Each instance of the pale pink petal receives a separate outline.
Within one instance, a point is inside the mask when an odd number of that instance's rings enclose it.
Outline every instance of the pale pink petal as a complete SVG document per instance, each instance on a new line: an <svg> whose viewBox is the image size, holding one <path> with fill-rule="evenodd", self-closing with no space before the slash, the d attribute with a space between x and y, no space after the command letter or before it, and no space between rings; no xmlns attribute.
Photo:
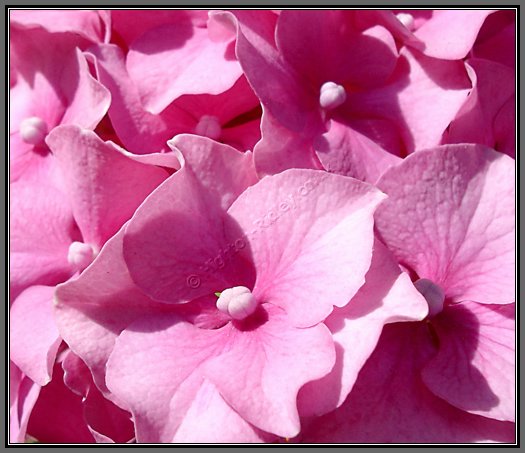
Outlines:
<svg viewBox="0 0 525 453"><path fill-rule="evenodd" d="M185 165L154 191L143 205L138 209L128 227L124 239L124 255L132 277L139 287L155 300L166 302L184 302L237 285L250 286L254 279L250 265L239 260L232 261L230 255L235 253L236 248L246 246L245 242L230 242L242 237L242 233L232 220L227 217L226 210L242 191L257 181L251 153L241 153L226 145L220 144L204 137L181 135L170 141L170 146L184 154ZM226 236L225 227L231 229L231 238Z"/></svg>
<svg viewBox="0 0 525 453"><path fill-rule="evenodd" d="M123 329L136 319L153 310L162 310L170 307L163 304L157 304L142 293L132 282L122 256L122 244L123 230L121 230L105 244L92 266L88 267L78 278L57 287L55 298L55 315L58 327L62 337L74 352L88 365L98 388L103 392L107 393L105 382L105 365L114 345L115 340Z"/></svg>
<svg viewBox="0 0 525 453"><path fill-rule="evenodd" d="M10 185L10 284L11 292L10 296L12 300L24 289L32 285L54 285L63 281L70 277L74 271L68 260L68 252L70 244L74 241L80 239L80 234L75 224L68 200L64 194L53 187L42 184L38 186L19 182Z"/></svg>
<svg viewBox="0 0 525 453"><path fill-rule="evenodd" d="M152 165L142 164L130 158L114 145L104 142L93 132L74 126L62 126L52 131L47 138L47 142L59 164L64 176L66 189L72 201L72 206L75 218L83 236L84 243L90 244L98 250L130 218L141 203L169 175L165 170Z"/></svg>
<svg viewBox="0 0 525 453"><path fill-rule="evenodd" d="M226 403L214 385L209 380L205 380L199 388L179 427L171 442L176 443L259 443L273 440L271 436L258 430L249 424Z"/></svg>
<svg viewBox="0 0 525 453"><path fill-rule="evenodd" d="M516 408L515 379L515 305L484 305L466 301L446 308L433 322L439 339L439 352L423 370L423 380L432 392L462 410L503 421L514 421Z"/></svg>
<svg viewBox="0 0 525 453"><path fill-rule="evenodd" d="M346 401L339 409L324 416L304 421L302 434L297 440L304 443L433 443L514 442L515 428L513 423L496 421L462 411L450 405L430 392L423 383L420 374L420 369L436 352L426 325L421 323L400 323L385 326L377 347L361 371L355 385Z"/></svg>
<svg viewBox="0 0 525 453"><path fill-rule="evenodd" d="M448 145L416 153L388 171L379 181L378 187L389 196L376 213L376 226L382 238L402 265L406 265L418 274L419 278L427 278L441 286L447 297L454 301L469 300L484 303L508 303L514 300L515 219L514 214L514 161L507 156L479 145Z"/></svg>
<svg viewBox="0 0 525 453"><path fill-rule="evenodd" d="M10 360L9 364L10 369L9 374L10 407L9 412L9 443L25 443L26 435L27 424L35 403L38 397L41 387L36 384L22 373L18 367Z"/></svg>
<svg viewBox="0 0 525 453"><path fill-rule="evenodd" d="M32 286L21 293L14 302L10 311L10 358L20 369L24 374L40 386L47 384L51 379L51 375L56 354L61 341L55 322L52 309L54 287L44 286Z"/></svg>
<svg viewBox="0 0 525 453"><path fill-rule="evenodd" d="M258 298L284 308L295 325L311 326L325 319L335 305L341 307L347 303L363 283L372 257L373 231L373 212L384 196L373 187L354 179L315 170L292 169L279 174L263 178L259 183L245 191L234 203L228 212L237 222L249 241L249 247L240 251L240 255L254 262L257 275L254 294Z"/></svg>
<svg viewBox="0 0 525 453"><path fill-rule="evenodd" d="M93 42L99 42L103 40L106 32L104 24L98 12L94 10L34 10L14 10L10 11L10 21L23 26L30 28L37 26L42 27L51 33L62 33L67 32L77 34Z"/></svg>
<svg viewBox="0 0 525 453"><path fill-rule="evenodd" d="M495 11L491 10L481 10L435 10L431 18L418 28L414 33L417 38L425 44L423 52L430 57L443 59L458 60L464 58L470 51L475 41L479 31L487 17Z"/></svg>
<svg viewBox="0 0 525 453"><path fill-rule="evenodd" d="M321 379L306 384L299 393L298 403L301 416L321 415L331 411L342 404L351 390L362 367L375 348L384 324L401 321L421 320L428 314L428 307L425 300L412 284L408 275L401 271L387 248L375 239L371 265L366 275L365 283L345 307L337 309L326 319L325 323L332 333L336 348L337 357L335 366L329 374Z"/></svg>
<svg viewBox="0 0 525 453"><path fill-rule="evenodd" d="M329 131L316 139L314 145L317 155L323 166L329 172L352 177L369 183L374 184L387 169L401 161L399 157L393 155L382 148L376 143L350 127L333 120L330 124Z"/></svg>
<svg viewBox="0 0 525 453"><path fill-rule="evenodd" d="M183 94L218 94L229 89L242 74L241 67L235 58L233 41L211 41L207 29L193 26L189 21L175 23L162 25L151 29L132 42L127 55L126 66L131 79L137 87L144 107L151 113L157 114L164 110L168 105Z"/></svg>

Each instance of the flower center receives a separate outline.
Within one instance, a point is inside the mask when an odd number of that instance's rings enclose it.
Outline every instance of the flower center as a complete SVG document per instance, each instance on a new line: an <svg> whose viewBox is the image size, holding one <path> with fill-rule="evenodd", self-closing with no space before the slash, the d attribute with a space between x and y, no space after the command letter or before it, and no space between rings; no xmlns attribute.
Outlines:
<svg viewBox="0 0 525 453"><path fill-rule="evenodd" d="M344 103L346 99L346 93L344 87L333 82L326 82L321 86L320 93L319 102L322 108L327 110L331 110L336 108Z"/></svg>
<svg viewBox="0 0 525 453"><path fill-rule="evenodd" d="M207 137L215 140L219 138L222 132L222 128L218 118L214 116L204 115L200 119L198 123L195 128L195 133L199 135Z"/></svg>
<svg viewBox="0 0 525 453"><path fill-rule="evenodd" d="M35 116L24 119L20 124L20 128L19 130L22 140L26 143L34 145L38 145L43 144L45 138L48 132L48 127L45 121L40 118Z"/></svg>
<svg viewBox="0 0 525 453"><path fill-rule="evenodd" d="M92 262L95 257L96 253L94 249L91 245L85 243L74 241L70 246L68 252L68 262L72 265L75 270L80 272L84 270Z"/></svg>
<svg viewBox="0 0 525 453"><path fill-rule="evenodd" d="M249 289L243 286L232 287L221 292L216 304L218 309L222 312L229 315L232 319L240 320L244 319L254 313L258 304L255 298Z"/></svg>
<svg viewBox="0 0 525 453"><path fill-rule="evenodd" d="M412 31L414 28L414 19L412 15L408 13L400 13L396 15L396 17L408 30Z"/></svg>
<svg viewBox="0 0 525 453"><path fill-rule="evenodd" d="M416 281L414 285L419 292L423 295L426 300L429 307L429 317L432 317L438 314L443 310L445 298L445 294L441 288L430 280L423 278Z"/></svg>

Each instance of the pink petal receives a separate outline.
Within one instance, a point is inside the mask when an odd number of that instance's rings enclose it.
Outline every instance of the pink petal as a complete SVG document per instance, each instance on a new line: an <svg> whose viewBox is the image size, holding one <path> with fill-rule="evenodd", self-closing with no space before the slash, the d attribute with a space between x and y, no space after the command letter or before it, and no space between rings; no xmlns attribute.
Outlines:
<svg viewBox="0 0 525 453"><path fill-rule="evenodd" d="M236 247L244 247L245 243L226 242L225 225L232 229L233 241L243 236L240 230L226 215L225 211L243 190L257 181L251 153L241 153L228 146L217 143L203 137L182 135L175 137L169 144L184 155L185 165L152 193L146 202L137 211L127 229L124 240L124 255L132 277L138 286L155 300L166 302L185 302L232 286L236 279L246 279L245 286L253 279L249 265L238 260L232 261L230 254L235 253Z"/></svg>
<svg viewBox="0 0 525 453"><path fill-rule="evenodd" d="M263 114L261 122L261 127L262 139L255 145L254 152L254 156L257 172L261 176L276 174L281 172L290 168L299 168L319 169L323 168L315 155L312 144L312 137L309 135L305 136L301 134L291 131L279 123L272 115L269 110L263 107Z"/></svg>
<svg viewBox="0 0 525 453"><path fill-rule="evenodd" d="M516 12L510 9L497 11L489 16L485 21L480 31L472 49L472 55L476 58L491 60L508 66L514 69L516 65Z"/></svg>
<svg viewBox="0 0 525 453"><path fill-rule="evenodd" d="M81 237L74 222L69 202L65 195L55 188L42 183L38 186L19 182L10 186L10 279L11 297L13 301L22 290L32 285L47 285L52 286L65 280L71 276L74 271L67 258L70 244Z"/></svg>
<svg viewBox="0 0 525 453"><path fill-rule="evenodd" d="M83 272L78 278L57 287L55 298L55 315L58 327L62 337L74 352L85 362L92 372L95 383L102 392L107 393L105 382L105 365L114 345L115 340L122 330L136 319L152 311L170 308L163 304L156 304L141 292L132 282L122 256L122 246L123 228L106 243L92 265Z"/></svg>
<svg viewBox="0 0 525 453"><path fill-rule="evenodd" d="M352 25L355 13L350 11L334 10L313 11L295 10L288 10L279 15L276 30L276 43L283 57L293 68L298 76L298 83L311 83L315 89L319 87L325 82L330 81L361 87L378 85L386 80L393 70L396 62L397 52L393 38L387 30L377 25L362 32L355 29Z"/></svg>
<svg viewBox="0 0 525 453"><path fill-rule="evenodd" d="M99 249L130 218L141 203L168 175L165 170L151 165L144 165L126 156L119 147L101 141L95 133L75 126L64 126L55 129L46 139L61 168L65 179L65 185L72 201L74 215L83 236L83 241L92 245Z"/></svg>
<svg viewBox="0 0 525 453"><path fill-rule="evenodd" d="M334 306L343 307L363 284L372 256L373 230L373 212L384 196L371 186L353 179L316 170L291 169L277 175L265 177L256 185L248 189L234 202L229 211L249 241L249 246L239 253L248 260L253 260L257 275L257 279L253 292L258 299L283 307L295 325L311 326L325 319Z"/></svg>
<svg viewBox="0 0 525 453"><path fill-rule="evenodd" d="M322 127L317 95L314 99L306 88L297 82L297 74L281 57L274 41L274 36L277 16L271 11L258 11L234 10L235 18L232 13L224 12L225 20L230 20L234 22L237 28L236 54L246 76L261 102L282 125L295 132L306 133L314 133Z"/></svg>
<svg viewBox="0 0 525 453"><path fill-rule="evenodd" d="M23 373L37 384L43 386L51 380L51 374L57 351L61 341L53 316L52 305L54 287L42 286L32 286L21 293L14 302L10 312L10 357Z"/></svg>
<svg viewBox="0 0 525 453"><path fill-rule="evenodd" d="M434 324L439 338L439 352L423 370L423 380L432 392L462 410L503 421L515 421L515 333L514 304L489 306L466 301L446 308L436 319Z"/></svg>
<svg viewBox="0 0 525 453"><path fill-rule="evenodd" d="M512 143L515 137L513 109L508 109L508 113L502 114L506 124L505 129L501 128L497 129L499 133L496 137L495 125L498 116L506 103L511 103L515 96L515 80L514 71L506 66L491 61L472 59L468 61L474 82L474 87L470 95L458 114L457 118L450 124L448 132L445 136L445 143L478 143L496 149L496 145L501 146L500 143Z"/></svg>
<svg viewBox="0 0 525 453"><path fill-rule="evenodd" d="M92 10L14 10L10 12L10 21L23 26L30 28L37 26L44 27L49 33L62 33L67 32L77 34L93 42L103 41L106 31L98 11Z"/></svg>
<svg viewBox="0 0 525 453"><path fill-rule="evenodd" d="M203 383L199 388L178 429L171 442L176 443L255 443L266 442L271 436L256 429L248 423L228 405L212 383L205 379Z"/></svg>
<svg viewBox="0 0 525 453"><path fill-rule="evenodd" d="M9 374L10 399L9 422L9 443L25 443L26 435L27 424L35 403L38 397L41 387L36 384L23 374L17 366L10 360L9 365L10 369Z"/></svg>
<svg viewBox="0 0 525 453"><path fill-rule="evenodd" d="M145 154L168 150L166 142L172 137L194 125L195 119L185 112L175 106L169 108L160 115L154 115L146 111L141 103L137 88L131 80L125 67L125 57L121 50L115 45L98 45L90 48L90 52L93 56L98 78L102 84L108 88L111 93L112 101L109 110L111 122L119 138L127 149L138 154Z"/></svg>
<svg viewBox="0 0 525 453"><path fill-rule="evenodd" d="M443 132L454 118L467 97L471 84L464 66L463 62L438 60L405 48L401 51L397 66L388 85L363 92L349 93L341 115L349 121L367 120L372 124L370 128L373 133L382 135L380 129L384 127L380 122L376 127L372 126L376 119L387 120L396 125L404 143L404 153L439 145ZM400 152L379 141L382 147L395 154ZM358 130L376 141L374 136L353 126Z"/></svg>
<svg viewBox="0 0 525 453"><path fill-rule="evenodd" d="M401 321L421 320L428 314L428 304L411 283L409 276L401 271L389 251L379 241L375 240L371 266L366 275L365 283L345 307L336 310L326 319L325 323L332 333L336 347L337 363L328 375L319 380L307 383L299 392L298 403L301 416L321 415L331 411L342 404L350 392L362 367L375 348L384 324Z"/></svg>
<svg viewBox="0 0 525 453"><path fill-rule="evenodd" d="M151 113L158 114L177 98L184 94L218 94L230 88L241 75L241 68L234 55L232 41L221 41L217 42L210 40L207 29L193 26L189 21L162 25L148 30L131 44L126 61L126 66L131 78L138 88L143 105Z"/></svg>
<svg viewBox="0 0 525 453"><path fill-rule="evenodd" d="M404 160L399 166L391 168L380 180L378 185L389 197L376 213L376 225L381 237L402 264L414 270L420 278L426 278L441 286L447 297L454 301L469 300L484 303L508 303L514 301L514 258L515 254L514 223L514 161L507 156L479 145L449 145L417 153Z"/></svg>
<svg viewBox="0 0 525 453"><path fill-rule="evenodd" d="M419 323L399 323L385 327L375 351L364 366L352 391L342 407L331 413L305 422L302 436L297 439L301 442L362 443L433 443L514 442L515 430L513 423L496 421L461 411L437 397L426 388L420 377L420 370L436 352L425 324Z"/></svg>
<svg viewBox="0 0 525 453"><path fill-rule="evenodd" d="M38 399L33 409L28 425L27 432L39 442L44 443L94 443L94 439L88 429L83 414L81 398L64 385L62 369L59 363L56 363L53 372L53 378L49 384L42 388Z"/></svg>
<svg viewBox="0 0 525 453"><path fill-rule="evenodd" d="M331 121L329 130L314 142L316 152L324 168L329 172L352 177L372 184L376 182L387 169L401 161L400 158L386 151L373 141L349 127L336 121Z"/></svg>
<svg viewBox="0 0 525 453"><path fill-rule="evenodd" d="M415 31L414 35L425 44L424 53L431 57L444 59L457 60L464 58L470 51L475 41L479 31L484 22L487 17L495 11L492 10L435 10L431 18Z"/></svg>

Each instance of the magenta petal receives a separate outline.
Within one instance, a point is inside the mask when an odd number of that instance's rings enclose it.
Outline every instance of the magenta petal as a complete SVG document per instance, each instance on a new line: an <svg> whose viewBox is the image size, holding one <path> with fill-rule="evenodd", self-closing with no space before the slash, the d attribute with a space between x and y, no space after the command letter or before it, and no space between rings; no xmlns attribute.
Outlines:
<svg viewBox="0 0 525 453"><path fill-rule="evenodd" d="M402 264L408 266L418 274L419 278L427 278L441 286L447 297L454 301L469 300L484 303L511 303L514 299L515 220L514 213L514 161L505 155L479 145L448 145L412 154L399 165L390 169L380 180L378 186L389 196L376 213L376 225L381 237Z"/></svg>
<svg viewBox="0 0 525 453"><path fill-rule="evenodd" d="M425 44L423 52L430 57L445 59L462 59L470 52L480 29L487 17L495 11L492 10L435 10L431 18L415 31L414 35Z"/></svg>
<svg viewBox="0 0 525 453"><path fill-rule="evenodd" d="M466 301L446 308L435 320L435 326L439 339L439 352L423 370L423 380L432 392L462 410L503 421L515 421L515 321L514 317L515 305L484 305Z"/></svg>
<svg viewBox="0 0 525 453"><path fill-rule="evenodd" d="M363 365L375 348L384 324L401 321L422 320L428 313L427 303L411 282L408 274L401 271L388 249L375 239L371 265L366 275L365 283L345 307L336 310L326 319L325 323L332 333L336 348L337 357L335 366L329 374L319 380L308 383L301 389L298 399L300 416L322 415L334 409L342 404L351 390Z"/></svg>
<svg viewBox="0 0 525 453"><path fill-rule="evenodd" d="M212 41L209 37L207 29L193 26L188 20L159 26L147 31L132 43L127 56L126 65L131 78L138 88L143 105L151 113L158 114L182 94L218 94L225 91L232 86L242 73L239 63L235 60L232 41Z"/></svg>
<svg viewBox="0 0 525 453"><path fill-rule="evenodd" d="M47 138L47 142L58 161L64 175L66 188L71 197L74 215L83 236L83 241L92 245L99 249L130 218L141 203L168 175L165 170L151 165L144 165L128 157L116 146L102 141L94 132L83 130L76 126L62 126L54 130Z"/></svg>
<svg viewBox="0 0 525 453"><path fill-rule="evenodd" d="M143 205L138 209L126 230L124 241L124 254L131 276L138 286L153 299L164 302L184 302L240 284L250 285L252 279L250 267L242 261L225 258L238 246L233 241L243 236L240 230L226 215L226 210L239 194L256 180L251 153L241 153L228 146L217 143L203 137L180 135L170 142L171 146L182 151L185 161L183 168L173 175L154 191Z"/></svg>
<svg viewBox="0 0 525 453"><path fill-rule="evenodd" d="M279 174L263 178L259 183L245 191L235 202L228 211L246 234L250 247L240 252L253 261L258 275L253 294L261 300L284 308L295 325L311 326L325 319L334 306L344 306L363 284L372 256L373 230L373 212L384 196L372 186L353 179L316 170L291 169Z"/></svg>
<svg viewBox="0 0 525 453"><path fill-rule="evenodd" d="M393 155L382 148L375 142L351 128L336 121L331 121L329 131L316 139L314 146L317 154L324 168L329 172L352 177L369 183L374 184L387 169L401 161L399 157Z"/></svg>
<svg viewBox="0 0 525 453"><path fill-rule="evenodd" d="M52 309L54 287L42 286L32 286L20 294L15 301L10 312L10 358L20 368L22 372L40 386L47 384L50 380L56 354L61 341L55 322Z"/></svg>
<svg viewBox="0 0 525 453"><path fill-rule="evenodd" d="M376 349L363 368L353 389L343 406L331 413L306 421L299 441L304 443L311 442L350 443L429 443L514 442L515 428L513 423L496 421L462 411L450 405L430 392L422 381L419 371L436 352L425 324L417 323L399 323L385 327Z"/></svg>

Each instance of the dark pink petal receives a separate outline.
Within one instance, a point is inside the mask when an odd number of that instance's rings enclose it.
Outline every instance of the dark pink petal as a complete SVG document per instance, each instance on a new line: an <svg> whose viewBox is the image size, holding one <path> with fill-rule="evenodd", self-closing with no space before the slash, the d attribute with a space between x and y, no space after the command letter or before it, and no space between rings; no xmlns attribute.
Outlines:
<svg viewBox="0 0 525 453"><path fill-rule="evenodd" d="M54 130L47 138L47 142L59 164L64 176L66 189L70 197L75 218L82 233L84 243L90 244L98 250L130 218L141 203L168 175L165 170L152 165L142 164L130 158L118 147L110 143L103 142L95 133L75 126L62 126Z"/></svg>
<svg viewBox="0 0 525 453"><path fill-rule="evenodd" d="M55 322L52 309L54 287L44 286L32 286L24 291L17 297L10 311L10 358L20 369L24 374L40 386L47 384L51 379L51 375L56 354L61 341Z"/></svg>
<svg viewBox="0 0 525 453"><path fill-rule="evenodd" d="M279 174L263 178L259 183L245 191L234 203L228 212L237 222L249 241L249 246L239 253L254 262L257 278L253 292L258 299L284 308L293 323L304 327L313 325L325 319L334 306L344 307L363 283L372 257L373 230L373 212L384 196L373 187L354 179L315 170L292 169Z"/></svg>
<svg viewBox="0 0 525 453"><path fill-rule="evenodd" d="M512 423L496 421L462 411L452 406L429 391L421 379L420 370L437 352L424 323L400 323L385 326L377 347L361 371L355 385L346 401L339 409L324 416L305 421L299 442L364 443L431 443L514 442L516 428Z"/></svg>
<svg viewBox="0 0 525 453"><path fill-rule="evenodd" d="M387 30L380 26L374 26L362 32L355 29L352 25L352 20L355 13L351 11L333 10L314 11L288 10L279 15L276 30L276 43L285 61L292 66L298 76L298 83L309 85L314 95L318 95L317 91L324 82L330 81L355 87L364 87L377 85L385 81L394 69L397 57L397 52L393 38Z"/></svg>
<svg viewBox="0 0 525 453"><path fill-rule="evenodd" d="M480 31L472 49L472 55L476 58L480 58L494 61L508 66L514 69L516 65L516 11L510 9L498 11L488 17L485 21Z"/></svg>
<svg viewBox="0 0 525 453"><path fill-rule="evenodd" d="M10 369L9 374L10 407L9 412L9 443L25 443L26 435L27 424L35 403L38 397L41 387L36 384L22 373L18 367L10 360L9 364Z"/></svg>
<svg viewBox="0 0 525 453"><path fill-rule="evenodd" d="M508 303L514 301L514 258L515 254L514 223L514 161L507 156L480 145L449 145L418 152L404 160L400 165L391 168L379 181L378 187L389 196L376 213L376 226L381 236L401 264L409 267L417 273L420 278L427 278L441 286L447 297L454 301L469 300L484 303Z"/></svg>
<svg viewBox="0 0 525 453"><path fill-rule="evenodd" d="M515 158L516 152L516 110L515 97L513 97L504 104L496 116L493 126L494 128L494 133L495 143L494 148L509 155L510 157Z"/></svg>
<svg viewBox="0 0 525 453"><path fill-rule="evenodd" d="M388 249L375 239L372 261L364 284L346 306L340 309L336 308L326 320L325 323L332 333L336 348L337 357L335 366L329 374L319 380L307 383L299 392L298 405L301 416L321 415L331 411L342 404L350 392L362 367L375 348L384 324L401 321L421 320L428 314L427 303L411 282L408 274L401 271Z"/></svg>
<svg viewBox="0 0 525 453"><path fill-rule="evenodd" d="M162 25L151 29L132 42L127 55L126 66L131 79L137 87L143 104L147 111L158 114L182 94L219 94L229 89L242 74L242 70L234 55L233 40L223 41L212 41L209 37L207 29L194 26L188 21Z"/></svg>
<svg viewBox="0 0 525 453"><path fill-rule="evenodd" d="M423 380L432 392L462 410L503 421L514 421L516 400L515 389L515 305L484 305L466 301L446 308L433 322L439 339L439 352L423 370Z"/></svg>
<svg viewBox="0 0 525 453"><path fill-rule="evenodd" d="M437 10L433 12L433 16L417 29L413 34L426 45L423 50L425 54L431 57L451 60L464 58L471 50L479 31L487 17L495 11L492 10Z"/></svg>
<svg viewBox="0 0 525 453"><path fill-rule="evenodd" d="M386 151L373 141L349 127L334 120L330 122L329 131L317 138L314 144L316 153L324 168L329 172L352 177L369 183L374 184L387 169L401 161L401 159Z"/></svg>
<svg viewBox="0 0 525 453"><path fill-rule="evenodd" d="M190 23L196 26L204 27L208 18L208 12L205 10L165 10L161 9L140 11L140 20L137 20L137 13L135 10L118 9L110 11L112 27L114 35L124 42L122 47L127 48L133 41L149 30L162 25L178 23Z"/></svg>
<svg viewBox="0 0 525 453"><path fill-rule="evenodd" d="M166 308L166 304L157 304L142 293L131 280L122 255L122 244L123 230L121 230L105 244L92 266L88 267L79 277L57 287L55 298L55 314L58 327L62 337L74 352L85 362L92 372L94 381L101 391L107 393L105 382L105 366L116 339L120 332L136 319L153 310L162 310Z"/></svg>
<svg viewBox="0 0 525 453"><path fill-rule="evenodd" d="M10 185L10 279L11 297L13 301L22 290L32 285L47 285L51 286L66 280L73 274L74 270L68 260L68 253L69 247L72 242L80 239L80 235L74 221L69 202L65 195L56 188L42 184L36 186L19 182Z"/></svg>
<svg viewBox="0 0 525 453"><path fill-rule="evenodd" d="M98 12L94 10L16 10L10 11L10 21L23 26L30 28L37 26L42 27L51 33L60 33L67 32L77 34L93 42L100 42L104 39L106 32L104 24Z"/></svg>
<svg viewBox="0 0 525 453"><path fill-rule="evenodd" d="M56 362L53 372L53 378L50 383L43 387L31 414L28 426L27 432L39 442L44 443L94 443L95 441L88 428L83 414L81 397L72 392L64 383L61 364Z"/></svg>
<svg viewBox="0 0 525 453"><path fill-rule="evenodd" d="M152 193L146 202L137 211L127 229L124 239L124 256L133 279L142 290L155 300L166 302L185 302L242 283L246 278L245 287L252 280L249 265L239 260L233 261L227 258L236 248L247 245L228 241L242 238L242 232L226 215L226 210L242 191L257 181L251 153L241 153L228 146L217 143L203 137L180 135L171 140L170 145L184 154L185 165ZM226 224L232 229L231 238L226 236Z"/></svg>
<svg viewBox="0 0 525 453"><path fill-rule="evenodd" d="M94 384L90 370L79 357L69 350L66 354L62 362L62 367L64 371L64 384L75 393L82 396L82 403L84 415L89 430L97 443L124 443L129 441L134 438L134 434L133 425L130 419L131 414L121 409L110 401L103 397L101 393Z"/></svg>

